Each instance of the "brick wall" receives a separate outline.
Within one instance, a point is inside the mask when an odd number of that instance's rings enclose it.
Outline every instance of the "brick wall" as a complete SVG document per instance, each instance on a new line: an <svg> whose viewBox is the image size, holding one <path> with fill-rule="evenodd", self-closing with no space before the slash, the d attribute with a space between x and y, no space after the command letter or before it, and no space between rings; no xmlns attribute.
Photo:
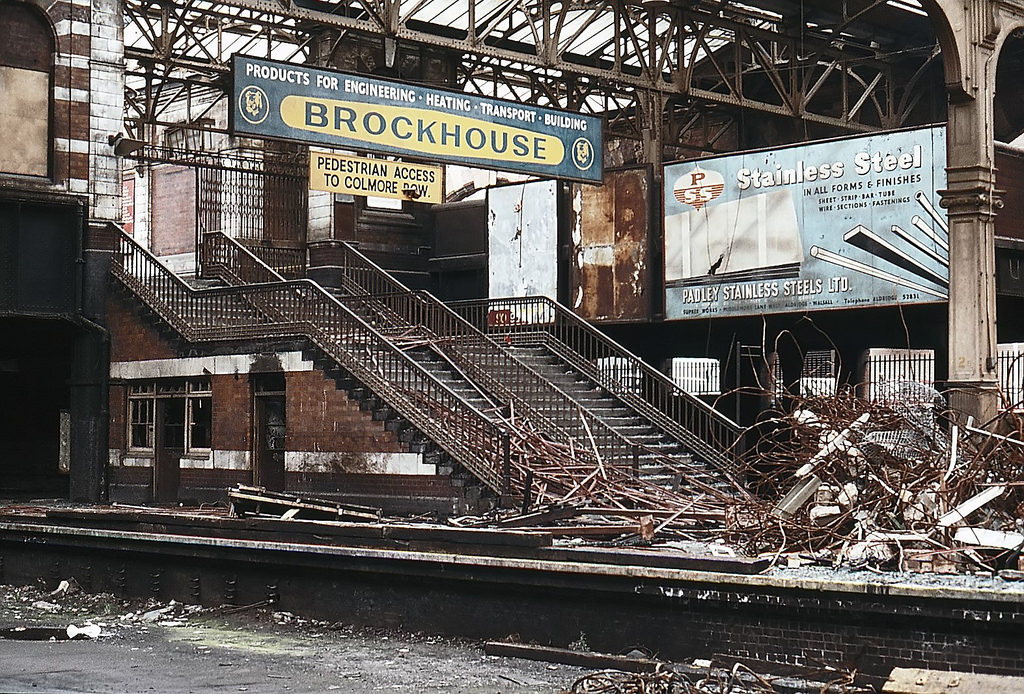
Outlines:
<svg viewBox="0 0 1024 694"><path fill-rule="evenodd" d="M40 8L52 24L56 38L51 86L52 110L51 129L52 141L51 179L22 179L15 182L15 187L41 192L88 196L89 216L93 222L116 221L120 214L120 165L107 139L109 135L123 131L124 66L123 47L123 15L121 5L117 0L57 0L51 3L29 0L25 5ZM6 41L10 32L5 26L0 32Z"/></svg>
<svg viewBox="0 0 1024 694"><path fill-rule="evenodd" d="M215 448L221 450L249 451L251 447L251 392L248 374L216 374L211 377L212 397L212 414L211 433L212 443Z"/></svg>
<svg viewBox="0 0 1024 694"><path fill-rule="evenodd" d="M110 358L112 362L175 358L179 355L173 345L154 327L144 322L134 306L127 299L108 292L105 304L107 326L111 336Z"/></svg>
<svg viewBox="0 0 1024 694"><path fill-rule="evenodd" d="M196 171L190 168L172 165L162 165L151 168L152 186L152 196L150 201L152 209L150 249L158 256L178 254L193 251L195 247L196 201Z"/></svg>
<svg viewBox="0 0 1024 694"><path fill-rule="evenodd" d="M449 476L404 475L396 474L338 474L308 473L288 473L287 490L345 503L381 508L388 513L399 514L434 514L441 517L481 511L475 504L479 501L478 490L472 487L455 485Z"/></svg>
<svg viewBox="0 0 1024 694"><path fill-rule="evenodd" d="M382 422L373 421L371 413L361 411L357 402L349 398L346 392L338 390L332 380L327 379L321 371L295 372L286 374L286 417L287 429L286 448L291 451L388 452L402 452L404 448L391 432L385 430Z"/></svg>

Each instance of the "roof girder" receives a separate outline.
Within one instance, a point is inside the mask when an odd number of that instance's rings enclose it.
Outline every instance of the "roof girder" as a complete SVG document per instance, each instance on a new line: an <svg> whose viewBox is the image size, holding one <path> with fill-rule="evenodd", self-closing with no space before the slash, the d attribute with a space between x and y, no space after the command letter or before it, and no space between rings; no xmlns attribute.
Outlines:
<svg viewBox="0 0 1024 694"><path fill-rule="evenodd" d="M810 25L779 13L717 0L642 3L629 0L461 0L345 0L334 2L279 0L125 0L126 27L135 27L126 49L130 75L144 75L146 90L136 88L128 102L129 118L136 123L158 123L162 99L197 98L204 89L220 89L232 54L237 52L298 62L307 60L309 43L324 28L390 38L411 44L441 48L463 56L459 71L470 90L475 84L513 82L520 88L509 92L527 102L597 113L611 105L618 123L624 104L629 111L639 104L627 94L635 89L662 94L665 99L773 114L851 131L904 126L918 101L897 85L911 76L920 76L935 56L934 42L900 51L898 56L877 55L874 48L846 31L853 18L843 16L837 26ZM883 4L862 3L861 15Z"/></svg>

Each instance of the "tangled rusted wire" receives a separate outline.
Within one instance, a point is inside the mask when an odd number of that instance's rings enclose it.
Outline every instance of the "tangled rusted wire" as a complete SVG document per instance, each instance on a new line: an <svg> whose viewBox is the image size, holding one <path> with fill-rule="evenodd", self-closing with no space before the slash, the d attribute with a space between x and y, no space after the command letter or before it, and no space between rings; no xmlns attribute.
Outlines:
<svg viewBox="0 0 1024 694"><path fill-rule="evenodd" d="M883 402L870 402L846 394L797 400L792 412L775 417L774 426L757 441L758 457L747 468L747 478L757 493L758 501L736 505L727 538L750 553L802 553L835 563L902 564L904 548L917 549L919 557L955 554L964 547L954 541L956 528L968 525L1002 533L1001 538L1014 538L1024 525L1024 444L990 432L997 430L1020 436L1021 420L1011 412L983 429L948 419L936 392L914 383L894 390ZM1020 550L996 557L991 567L1014 559ZM987 500L976 509L968 502L976 497Z"/></svg>
<svg viewBox="0 0 1024 694"><path fill-rule="evenodd" d="M587 674L577 679L572 685L571 694L765 694L776 690L769 681L738 662L732 669L710 668L699 677L683 675L667 668L660 668L652 673L634 673L615 670L606 670Z"/></svg>

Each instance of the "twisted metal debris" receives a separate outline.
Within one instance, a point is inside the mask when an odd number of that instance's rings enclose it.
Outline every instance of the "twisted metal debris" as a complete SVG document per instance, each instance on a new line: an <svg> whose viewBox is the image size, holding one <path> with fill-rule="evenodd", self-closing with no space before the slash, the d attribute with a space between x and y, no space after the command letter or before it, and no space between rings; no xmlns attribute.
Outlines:
<svg viewBox="0 0 1024 694"><path fill-rule="evenodd" d="M757 442L757 458L748 466L748 478L759 500L739 504L732 510L727 539L752 553L771 553L819 563L934 571L1016 569L1024 538L1024 442L992 433L993 428L1021 435L1021 420L1011 413L982 429L969 422L958 424L948 417L938 392L917 384L903 384L893 389L881 402L870 403L847 394L799 400L791 414L777 416L774 427Z"/></svg>

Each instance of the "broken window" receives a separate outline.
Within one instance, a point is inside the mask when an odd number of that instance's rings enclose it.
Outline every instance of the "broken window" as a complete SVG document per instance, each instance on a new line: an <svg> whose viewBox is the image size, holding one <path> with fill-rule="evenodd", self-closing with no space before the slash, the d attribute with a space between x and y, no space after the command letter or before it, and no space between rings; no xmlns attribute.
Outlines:
<svg viewBox="0 0 1024 694"><path fill-rule="evenodd" d="M154 402L152 396L146 397L137 397L133 395L129 397L129 425L128 440L130 449L153 449Z"/></svg>
<svg viewBox="0 0 1024 694"><path fill-rule="evenodd" d="M190 453L207 453L211 447L212 411L212 392L209 379L193 379L154 383L136 384L130 387L128 399L128 446L135 451L153 451L155 444L154 434L157 414L157 400L162 401L163 430L165 439L161 444L166 447L183 449L186 455Z"/></svg>

